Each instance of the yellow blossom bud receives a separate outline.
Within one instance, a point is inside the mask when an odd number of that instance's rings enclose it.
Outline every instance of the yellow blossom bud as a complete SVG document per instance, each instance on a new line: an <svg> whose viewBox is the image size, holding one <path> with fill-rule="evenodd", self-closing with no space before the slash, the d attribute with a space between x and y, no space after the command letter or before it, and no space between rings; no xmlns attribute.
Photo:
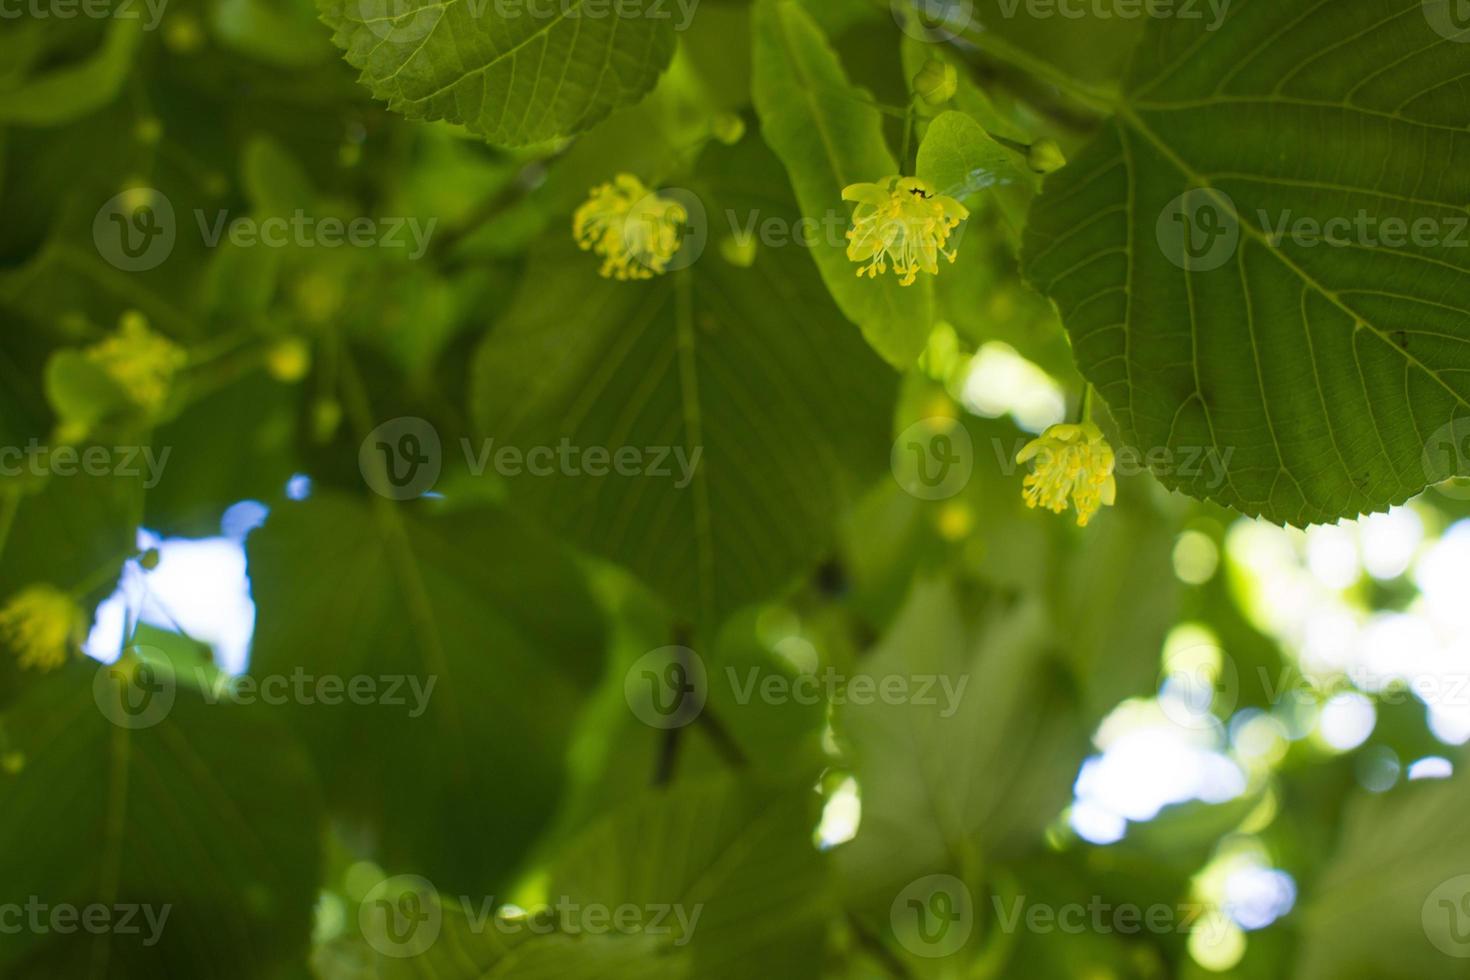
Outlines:
<svg viewBox="0 0 1470 980"><path fill-rule="evenodd" d="M744 121L740 116L732 113L721 113L712 120L711 131L715 139L726 145L733 145L739 142L745 134L746 128Z"/></svg>
<svg viewBox="0 0 1470 980"><path fill-rule="evenodd" d="M310 347L300 338L292 337L276 343L267 353L267 368L272 377L284 383L297 383L308 374L312 363Z"/></svg>
<svg viewBox="0 0 1470 980"><path fill-rule="evenodd" d="M316 401L312 406L311 428L315 439L318 443L325 443L332 439L340 426L343 413L342 405L334 399L324 398Z"/></svg>
<svg viewBox="0 0 1470 980"><path fill-rule="evenodd" d="M741 268L749 268L755 263L759 247L753 236L731 236L722 240L720 244L720 252L723 258L732 265Z"/></svg>
<svg viewBox="0 0 1470 980"><path fill-rule="evenodd" d="M203 42L203 33L197 19L189 14L183 13L168 18L164 33L164 43L172 51L179 54L191 53L199 48Z"/></svg>
<svg viewBox="0 0 1470 980"><path fill-rule="evenodd" d="M1066 160L1059 146L1054 140L1044 139L1031 146L1028 155L1028 164L1035 171L1042 174L1048 174L1060 169L1066 165Z"/></svg>
<svg viewBox="0 0 1470 980"><path fill-rule="evenodd" d="M939 59L930 58L913 80L913 90L925 103L932 107L941 106L953 98L957 90L958 78L957 71L953 65Z"/></svg>

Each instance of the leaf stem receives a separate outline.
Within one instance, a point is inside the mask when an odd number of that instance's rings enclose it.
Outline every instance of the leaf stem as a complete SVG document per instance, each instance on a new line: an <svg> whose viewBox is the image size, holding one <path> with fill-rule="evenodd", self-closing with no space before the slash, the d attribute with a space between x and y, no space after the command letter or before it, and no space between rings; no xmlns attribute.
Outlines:
<svg viewBox="0 0 1470 980"><path fill-rule="evenodd" d="M21 492L17 489L13 489L0 496L0 557L3 557L5 547L19 507Z"/></svg>
<svg viewBox="0 0 1470 980"><path fill-rule="evenodd" d="M914 129L916 110L912 98L904 115L904 126L901 156L899 160L899 172L903 174L909 171L909 164L910 152Z"/></svg>

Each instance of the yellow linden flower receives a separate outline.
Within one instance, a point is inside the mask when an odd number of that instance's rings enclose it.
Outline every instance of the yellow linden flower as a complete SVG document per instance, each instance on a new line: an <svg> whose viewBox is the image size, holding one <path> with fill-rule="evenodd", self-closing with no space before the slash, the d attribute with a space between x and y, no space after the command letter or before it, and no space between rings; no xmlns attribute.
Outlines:
<svg viewBox="0 0 1470 980"><path fill-rule="evenodd" d="M146 318L137 312L128 312L121 317L118 331L86 351L87 359L102 367L125 392L133 403L147 412L155 412L161 408L167 398L174 374L188 361L186 352L167 338L150 330Z"/></svg>
<svg viewBox="0 0 1470 980"><path fill-rule="evenodd" d="M27 588L13 596L0 611L0 641L17 653L21 667L47 671L62 665L73 648L80 645L85 622L83 612L69 595L49 585L36 585Z"/></svg>
<svg viewBox="0 0 1470 980"><path fill-rule="evenodd" d="M942 254L951 262L955 261L957 252L943 250L951 234L970 214L956 199L937 194L933 186L917 178L893 176L878 183L855 184L843 189L843 200L858 203L853 216L853 226L847 233L847 258L856 263L868 263L856 273L874 278L886 272L889 260L904 286L913 285L920 270L936 276L939 272L938 257Z"/></svg>
<svg viewBox="0 0 1470 980"><path fill-rule="evenodd" d="M1027 444L1016 457L1019 464L1036 459L1033 472L1024 478L1024 494L1028 507L1045 507L1056 513L1066 512L1069 496L1076 505L1078 526L1086 526L1102 505L1113 505L1116 495L1115 460L1112 448L1094 423L1085 422L1081 424L1060 424L1051 426L1038 438Z"/></svg>
<svg viewBox="0 0 1470 980"><path fill-rule="evenodd" d="M593 189L588 200L575 213L573 223L574 238L583 250L591 250L605 258L599 275L624 281L650 278L668 271L668 264L680 249L688 213L679 202L661 197L643 185L635 176L625 173Z"/></svg>

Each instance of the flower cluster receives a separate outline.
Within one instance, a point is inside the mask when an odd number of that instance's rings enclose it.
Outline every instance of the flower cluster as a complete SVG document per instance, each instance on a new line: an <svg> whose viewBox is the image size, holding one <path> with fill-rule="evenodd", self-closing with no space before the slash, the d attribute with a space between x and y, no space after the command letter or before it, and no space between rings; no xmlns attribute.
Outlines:
<svg viewBox="0 0 1470 980"><path fill-rule="evenodd" d="M936 276L939 272L938 257L942 255L953 263L957 251L946 251L945 247L952 233L970 213L958 200L937 193L932 185L916 178L892 176L878 183L855 184L843 189L843 200L858 203L853 216L853 227L847 232L849 260L863 265L857 275L875 278L888 270L889 262L903 286L913 285L920 271Z"/></svg>
<svg viewBox="0 0 1470 980"><path fill-rule="evenodd" d="M169 339L150 330L145 317L135 311L122 316L118 331L85 351L87 359L102 368L125 393L131 402L144 412L155 413L161 409L168 396L174 374L187 362L187 353Z"/></svg>
<svg viewBox="0 0 1470 980"><path fill-rule="evenodd" d="M47 671L63 665L71 650L80 645L85 623L83 612L71 596L50 585L36 585L27 588L13 596L0 611L0 641L17 653L21 667Z"/></svg>
<svg viewBox="0 0 1470 980"><path fill-rule="evenodd" d="M635 176L625 173L593 189L589 199L574 213L573 235L582 250L590 250L605 258L599 275L624 281L646 279L667 272L670 263L681 247L688 214L683 206L650 190Z"/></svg>
<svg viewBox="0 0 1470 980"><path fill-rule="evenodd" d="M1078 526L1086 526L1103 505L1113 505L1116 496L1115 461L1113 449L1093 422L1053 425L1023 448L1017 456L1018 464L1035 460L1034 470L1024 479L1024 494L1028 507L1044 507L1056 513L1066 512L1069 496L1076 507Z"/></svg>

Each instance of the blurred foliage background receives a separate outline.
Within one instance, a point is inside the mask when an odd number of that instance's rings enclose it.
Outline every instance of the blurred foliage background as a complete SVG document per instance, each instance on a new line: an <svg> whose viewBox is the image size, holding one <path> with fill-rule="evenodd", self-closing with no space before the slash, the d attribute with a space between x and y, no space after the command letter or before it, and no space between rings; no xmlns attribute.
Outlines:
<svg viewBox="0 0 1470 980"><path fill-rule="evenodd" d="M1463 976L1470 848L1466 824L1468 493L1456 482L1362 519L1292 530L1166 491L1141 465L1119 466L1118 500L1089 526L1025 507L1015 452L1048 426L1078 417L1086 389L1055 308L1021 279L1016 252L1049 146L1071 158L1100 124L1062 90L1015 67L1030 56L1089 86L1117 86L1149 25L1141 19L1007 17L985 2L955 44L927 44L907 7L863 0L702 1L640 90L614 58L624 96L572 124L535 114L498 147L477 115L456 123L372 98L434 80L365 35L374 19L306 0L173 0L130 16L18 16L0 30L0 442L46 462L0 480L0 603L44 583L76 604L64 664L22 663L30 639L12 628L0 657L0 975L8 977L730 977L1421 978ZM928 317L874 318L801 247L743 246L725 215L800 218L821 185L801 160L802 107L813 93L816 117L904 169L940 110L961 111L1015 178L972 188L957 262L923 284ZM693 193L707 208L708 246L693 267L647 283L606 281L570 238L572 213L592 188L623 172ZM473 467L485 438L507 446L701 447L703 475L678 491L622 477L500 475ZM371 433L401 417L424 420L442 447L434 492L399 501L373 492ZM405 247L262 246L209 238L214 222L305 215L398 228ZM117 197L172 208L173 245L154 268L121 268L96 229ZM962 487L938 500L904 490L905 433L937 425L970 448ZM160 932L59 927L37 905L170 908ZM272 703L240 682L298 677L372 680L362 704L292 694ZM689 678L702 707L674 728L648 722L643 680ZM910 88L930 59L957 69L957 91L938 108ZM142 676L167 694L162 716L108 714ZM69 476L58 452L106 447L109 472ZM627 927L597 926L584 910L636 907ZM770 35L803 47L778 65ZM823 82L792 85L792 63Z"/></svg>

